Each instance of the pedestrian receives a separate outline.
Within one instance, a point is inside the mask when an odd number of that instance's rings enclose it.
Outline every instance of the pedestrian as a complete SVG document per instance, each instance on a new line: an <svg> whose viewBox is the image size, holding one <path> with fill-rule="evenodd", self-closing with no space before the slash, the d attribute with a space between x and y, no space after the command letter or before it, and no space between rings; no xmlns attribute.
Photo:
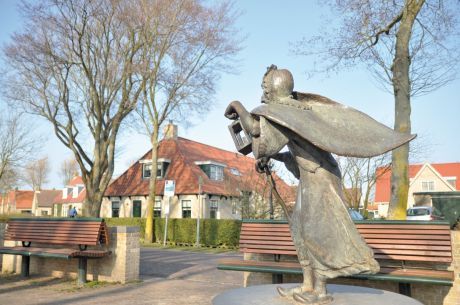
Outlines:
<svg viewBox="0 0 460 305"><path fill-rule="evenodd" d="M78 214L76 208L74 207L73 206L70 210L69 215L71 218L75 218L77 215Z"/></svg>

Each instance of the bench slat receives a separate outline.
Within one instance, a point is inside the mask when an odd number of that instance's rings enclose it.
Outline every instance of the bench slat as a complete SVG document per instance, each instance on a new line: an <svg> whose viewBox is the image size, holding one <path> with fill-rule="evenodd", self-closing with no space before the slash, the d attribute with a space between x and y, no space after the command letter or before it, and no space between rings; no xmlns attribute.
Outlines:
<svg viewBox="0 0 460 305"><path fill-rule="evenodd" d="M275 245L294 246L293 242L290 240L240 240L240 245L244 245L253 244L255 245L260 244Z"/></svg>
<svg viewBox="0 0 460 305"><path fill-rule="evenodd" d="M450 236L450 230L428 230L412 229L408 229L402 228L398 230L399 229L385 229L367 228L365 229L359 229L358 231L362 234L373 234L392 235L396 237L401 235L402 234L426 235L443 235Z"/></svg>
<svg viewBox="0 0 460 305"><path fill-rule="evenodd" d="M257 245L248 244L250 245L244 244L240 246L247 249L251 248L254 249L264 249L283 250L290 250L294 251L296 250L294 246L276 245L255 244Z"/></svg>
<svg viewBox="0 0 460 305"><path fill-rule="evenodd" d="M444 246L424 245L408 245L388 244L378 244L368 243L369 246L374 249L388 249L417 250L424 250L441 251L445 251L451 253L451 246Z"/></svg>
<svg viewBox="0 0 460 305"><path fill-rule="evenodd" d="M451 246L451 241L449 240L417 240L407 239L405 240L403 239L395 241L395 240L376 239L370 238L366 238L365 241L369 244L391 244L412 245L438 245Z"/></svg>
<svg viewBox="0 0 460 305"><path fill-rule="evenodd" d="M423 261L431 262L448 263L452 262L452 258L450 257L443 257L435 256L431 257L427 256L417 256L390 254L374 254L374 258L379 259L395 260L404 261L414 261L425 262Z"/></svg>
<svg viewBox="0 0 460 305"><path fill-rule="evenodd" d="M297 255L297 252L293 250L292 251L284 250L267 250L255 249L247 248L242 252L248 253L252 253L269 254L278 254L293 255Z"/></svg>
<svg viewBox="0 0 460 305"><path fill-rule="evenodd" d="M450 226L448 225L420 225L412 224L409 222L406 224L400 224L396 225L392 224L376 224L378 223L370 224L355 224L358 229L358 230L370 228L373 229L420 229L425 230L423 229L434 230L450 230Z"/></svg>
<svg viewBox="0 0 460 305"><path fill-rule="evenodd" d="M377 234L361 234L363 238L367 239L368 238L373 238L392 239L396 240L401 239L417 239L421 240L425 239L430 240L446 240L450 241L450 234L449 236L437 235L409 235L405 234L396 236L392 236Z"/></svg>

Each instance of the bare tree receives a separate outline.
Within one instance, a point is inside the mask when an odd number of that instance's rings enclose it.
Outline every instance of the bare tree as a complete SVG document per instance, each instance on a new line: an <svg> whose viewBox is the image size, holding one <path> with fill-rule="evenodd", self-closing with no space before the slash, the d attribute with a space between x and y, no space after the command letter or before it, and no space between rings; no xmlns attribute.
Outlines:
<svg viewBox="0 0 460 305"><path fill-rule="evenodd" d="M64 186L68 185L72 178L78 175L79 175L79 167L78 162L74 159L76 158L69 158L71 159L64 160L62 161L59 172L60 175Z"/></svg>
<svg viewBox="0 0 460 305"><path fill-rule="evenodd" d="M48 177L50 169L49 161L48 160L48 156L40 159L29 162L25 167L24 172L22 176L22 180L28 185L32 187L33 190L41 190L43 185L48 182Z"/></svg>
<svg viewBox="0 0 460 305"><path fill-rule="evenodd" d="M457 37L459 26L456 14L458 1L438 0L426 2L422 0L388 1L354 0L337 1L329 4L337 14L340 24L338 29L333 29L310 39L303 40L297 46L296 54L313 55L327 64L317 70L330 71L352 67L359 63L363 63L383 86L388 85L395 99L395 116L394 129L402 133L411 134L411 97L430 92L446 84L454 78L459 57L458 41ZM409 184L408 169L409 145L407 144L393 151L392 156L391 197L389 219L405 219Z"/></svg>
<svg viewBox="0 0 460 305"><path fill-rule="evenodd" d="M27 125L23 118L20 115L14 114L10 117L6 117L0 118L0 187L4 192L11 188L19 182L19 178L18 173L20 168L24 166L38 149L38 141L31 129L30 125Z"/></svg>
<svg viewBox="0 0 460 305"><path fill-rule="evenodd" d="M337 158L342 175L342 179L345 196L351 208L358 209L362 201L363 204L363 214L366 216L368 205L377 180L380 177L390 170L391 167L390 162L392 156L388 153L377 157L369 158L339 157Z"/></svg>
<svg viewBox="0 0 460 305"><path fill-rule="evenodd" d="M139 37L144 42L142 50L148 70L143 79L146 84L140 98L142 102L137 110L139 116L152 145L152 172L149 184L149 195L146 215L147 219L145 240L151 242L153 238L153 207L156 191L156 175L157 153L160 132L160 128L167 120L175 119L183 123L189 121L192 113L201 114L208 110L215 86L221 72L228 72L235 61L230 61L240 48L240 43L237 38L233 25L237 17L231 4L225 1L218 4L204 4L200 1L188 0L142 0L137 8L139 11L134 14L140 18L131 18L132 22L142 24L145 28Z"/></svg>
<svg viewBox="0 0 460 305"><path fill-rule="evenodd" d="M103 195L113 174L116 137L123 119L134 109L143 84L139 76L142 67L138 66L141 46L139 36L142 28L132 28L127 17L135 2L103 0L99 1L81 0L60 1L56 0L26 2L21 8L26 21L22 30L12 36L11 42L3 49L7 65L6 70L5 95L12 101L23 106L26 111L41 116L50 122L58 139L72 151L80 169L87 193L84 209L84 215L98 216Z"/></svg>

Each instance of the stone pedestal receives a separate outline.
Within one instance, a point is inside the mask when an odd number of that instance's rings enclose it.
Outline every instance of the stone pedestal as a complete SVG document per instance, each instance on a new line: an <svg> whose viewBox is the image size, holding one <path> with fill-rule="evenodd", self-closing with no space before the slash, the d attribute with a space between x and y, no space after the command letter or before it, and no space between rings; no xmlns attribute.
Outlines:
<svg viewBox="0 0 460 305"><path fill-rule="evenodd" d="M327 285L327 289L334 299L329 305L386 305L390 304L407 305L424 305L418 301L403 295L383 290L355 286L335 285ZM217 296L213 300L213 305L238 305L242 304L249 305L290 305L299 304L294 301L284 298L278 295L276 287L280 286L285 287L295 287L295 284L284 284L278 285L261 285L244 288L235 289L227 291Z"/></svg>

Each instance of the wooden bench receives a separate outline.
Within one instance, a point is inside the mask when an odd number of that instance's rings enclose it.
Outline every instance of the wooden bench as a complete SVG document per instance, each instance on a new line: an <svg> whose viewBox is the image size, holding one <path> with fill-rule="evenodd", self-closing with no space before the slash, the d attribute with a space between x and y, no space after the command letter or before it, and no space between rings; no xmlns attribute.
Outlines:
<svg viewBox="0 0 460 305"><path fill-rule="evenodd" d="M97 258L101 258L111 254L111 251L102 248L101 245L108 245L109 241L107 227L103 219L99 218L12 218L7 223L4 236L4 241L18 241L22 242L22 246L5 247L0 247L0 253L5 254L22 255L21 274L24 278L29 276L30 258L32 256L47 258L60 258L67 259L78 258L78 284L80 285L86 282L87 266L87 259ZM88 249L87 246L100 246L94 249Z"/></svg>
<svg viewBox="0 0 460 305"><path fill-rule="evenodd" d="M453 286L454 272L446 270L452 261L452 248L449 222L436 221L425 222L415 221L355 221L355 225L363 237L374 252L374 256L381 266L380 273L372 275L356 275L351 278L361 279L399 282L399 293L411 296L410 283L418 283ZM300 265L296 260L296 250L293 244L288 224L282 221L247 220L242 223L240 238L240 251L244 253L263 254L273 255L273 260L269 261L252 260L224 260L219 263L218 269L226 270L273 273L273 283L282 283L282 274L297 274L302 275ZM290 257L292 261L281 261L281 255Z"/></svg>

